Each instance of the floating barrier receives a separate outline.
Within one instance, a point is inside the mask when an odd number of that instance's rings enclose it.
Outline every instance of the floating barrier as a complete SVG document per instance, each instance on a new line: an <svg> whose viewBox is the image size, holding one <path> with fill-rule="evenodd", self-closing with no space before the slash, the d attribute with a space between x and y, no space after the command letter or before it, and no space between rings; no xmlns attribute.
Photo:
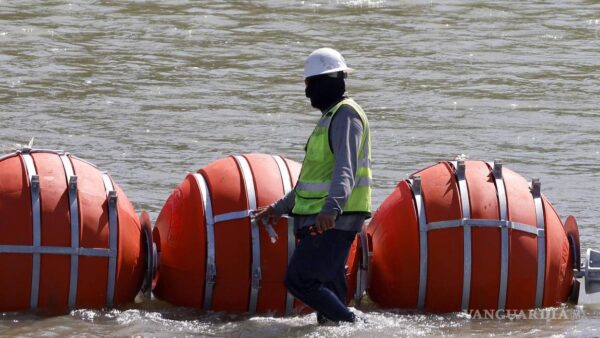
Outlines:
<svg viewBox="0 0 600 338"><path fill-rule="evenodd" d="M140 223L131 204L124 193L112 180L108 174L101 172L93 165L65 152L24 148L0 158L0 312L34 310L55 313L77 308L104 308L131 302L138 292L144 277L144 258L143 235ZM150 228L147 222L146 234Z"/></svg>
<svg viewBox="0 0 600 338"><path fill-rule="evenodd" d="M352 265L357 276L356 295L358 301L364 289L375 303L385 308L414 308L436 312L447 312L464 310L513 309L527 309L556 306L569 300L577 301L579 284L574 277L580 275L579 236L574 218L570 217L564 227L555 209L541 192L539 180L534 179L530 184L521 176L502 166L501 162L488 163L481 161L460 161L456 162L442 162L413 174L409 180L401 181L379 208L357 244Z"/></svg>
<svg viewBox="0 0 600 338"><path fill-rule="evenodd" d="M92 165L65 152L23 148L0 158L0 312L32 310L59 313L78 308L105 308L131 302L140 290L176 305L233 313L265 313L281 315L310 311L307 307L289 294L284 285L285 272L296 244L292 218L283 218L275 224L265 225L254 217L253 210L275 202L294 187L301 164L279 156L253 154L223 158L187 176L168 198L152 230L148 214L143 212L139 220L126 196L110 177ZM584 278L586 293L600 292L600 252L589 249L581 259L578 225L571 215L563 222L541 190L539 179L528 183L524 178L496 162L470 161L445 161L421 170L399 184L379 208L352 245L348 260L348 302L353 294L358 303L365 291L376 304L385 308L414 308L434 312L478 310L519 310L555 306L568 301L576 303L579 293L579 278Z"/></svg>
<svg viewBox="0 0 600 338"><path fill-rule="evenodd" d="M292 219L282 218L270 229L254 218L252 211L258 207L270 205L292 189L300 170L300 164L282 157L260 154L240 155L218 160L187 176L169 197L159 215L155 225L154 234L158 246L160 265L154 294L159 298L176 305L233 313L273 313L279 315L302 311L304 306L288 294L283 282L288 262L295 246Z"/></svg>

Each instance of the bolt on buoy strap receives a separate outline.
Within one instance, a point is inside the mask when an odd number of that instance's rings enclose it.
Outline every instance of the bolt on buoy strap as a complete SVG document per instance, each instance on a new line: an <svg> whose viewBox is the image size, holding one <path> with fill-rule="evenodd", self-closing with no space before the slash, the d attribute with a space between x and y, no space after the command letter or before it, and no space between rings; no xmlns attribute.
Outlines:
<svg viewBox="0 0 600 338"><path fill-rule="evenodd" d="M30 189L31 197L33 236L32 249L33 249L32 266L31 292L30 295L30 309L37 309L39 299L40 277L40 268L41 262L40 253L36 252L41 246L41 215L40 192L40 181L34 163L33 159L30 153L30 149L23 149L20 155L26 169Z"/></svg>
<svg viewBox="0 0 600 338"><path fill-rule="evenodd" d="M109 257L107 286L106 301L108 307L112 307L114 304L114 300L116 277L117 259L118 221L117 194L111 179L108 174L103 173L102 176L107 198L108 213L109 231L109 249L111 253Z"/></svg>
<svg viewBox="0 0 600 338"><path fill-rule="evenodd" d="M252 314L256 312L261 277L260 254L260 241L258 224L252 213L250 217L251 229L252 259L251 282L250 298L248 312ZM233 156L240 170L246 191L249 210L254 210L257 208L256 195L253 176L248 162L244 156Z"/></svg>
<svg viewBox="0 0 600 338"><path fill-rule="evenodd" d="M74 169L67 153L60 156L68 185L69 199L69 212L71 236L71 248L74 249L71 255L70 270L70 277L69 292L68 305L70 309L74 309L76 304L76 300L78 285L78 279L79 257L76 250L79 249L79 235L80 231L79 218L78 187L77 182L77 177L74 173Z"/></svg>
<svg viewBox="0 0 600 338"><path fill-rule="evenodd" d="M216 279L215 245L214 232L214 224L213 211L210 193L205 179L203 175L195 172L193 175L200 191L200 197L205 216L207 256L206 261L206 272L204 293L203 310L209 311L212 305L213 292Z"/></svg>
<svg viewBox="0 0 600 338"><path fill-rule="evenodd" d="M536 214L536 226L538 231L537 244L537 264L538 262L537 270L536 293L535 305L537 308L541 308L543 304L544 285L545 273L546 257L545 234L545 222L544 213L545 215L541 194L541 184L539 179L533 179L531 185L531 191L534 202Z"/></svg>

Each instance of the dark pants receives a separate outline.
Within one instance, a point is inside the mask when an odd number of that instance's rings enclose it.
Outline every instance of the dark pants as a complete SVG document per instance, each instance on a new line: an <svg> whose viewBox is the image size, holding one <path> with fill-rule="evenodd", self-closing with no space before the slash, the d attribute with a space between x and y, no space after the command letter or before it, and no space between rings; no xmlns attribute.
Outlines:
<svg viewBox="0 0 600 338"><path fill-rule="evenodd" d="M354 314L344 305L347 294L347 288L345 276L345 266L350 247L357 232L332 229L320 234L303 236L297 246L290 261L286 275L285 283L290 293L300 300L332 321L354 321Z"/></svg>

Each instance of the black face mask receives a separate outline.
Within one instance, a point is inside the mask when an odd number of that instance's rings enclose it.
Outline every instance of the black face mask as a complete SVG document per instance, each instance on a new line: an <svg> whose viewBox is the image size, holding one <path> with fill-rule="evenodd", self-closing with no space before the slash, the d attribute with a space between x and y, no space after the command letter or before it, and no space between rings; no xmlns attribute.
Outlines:
<svg viewBox="0 0 600 338"><path fill-rule="evenodd" d="M311 104L314 107L322 111L328 108L342 99L345 91L345 81L344 81L343 73L334 78L327 75L323 75L311 77L306 79L307 80L305 92L306 97L310 98Z"/></svg>

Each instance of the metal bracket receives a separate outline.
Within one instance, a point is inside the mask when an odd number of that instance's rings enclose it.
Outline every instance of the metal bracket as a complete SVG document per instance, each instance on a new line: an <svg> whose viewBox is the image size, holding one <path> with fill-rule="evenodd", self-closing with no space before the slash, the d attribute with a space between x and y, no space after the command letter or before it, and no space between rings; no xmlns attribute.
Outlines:
<svg viewBox="0 0 600 338"><path fill-rule="evenodd" d="M587 294L600 292L600 252L590 249L588 249L586 253L585 265L584 266L585 291Z"/></svg>
<svg viewBox="0 0 600 338"><path fill-rule="evenodd" d="M71 176L69 179L69 189L72 191L77 191L77 185L78 181L77 176Z"/></svg>
<svg viewBox="0 0 600 338"><path fill-rule="evenodd" d="M539 178L533 178L532 180L531 187L531 191L532 195L537 197L540 196L541 196L541 183Z"/></svg>
<svg viewBox="0 0 600 338"><path fill-rule="evenodd" d="M215 264L209 263L207 266L207 270L206 283L214 285L216 282L216 268Z"/></svg>
<svg viewBox="0 0 600 338"><path fill-rule="evenodd" d="M108 195L109 205L113 207L117 206L116 205L117 199L117 195L116 191L112 190L108 192Z"/></svg>
<svg viewBox="0 0 600 338"><path fill-rule="evenodd" d="M262 278L262 275L260 267L257 267L253 272L252 276L252 280L251 284L253 289L259 289L260 287L260 282Z"/></svg>
<svg viewBox="0 0 600 338"><path fill-rule="evenodd" d="M503 179L502 172L503 163L502 160L496 159L493 163L493 174L496 179Z"/></svg>
<svg viewBox="0 0 600 338"><path fill-rule="evenodd" d="M40 186L40 179L38 175L32 175L31 178L31 188L34 189L39 190Z"/></svg>

